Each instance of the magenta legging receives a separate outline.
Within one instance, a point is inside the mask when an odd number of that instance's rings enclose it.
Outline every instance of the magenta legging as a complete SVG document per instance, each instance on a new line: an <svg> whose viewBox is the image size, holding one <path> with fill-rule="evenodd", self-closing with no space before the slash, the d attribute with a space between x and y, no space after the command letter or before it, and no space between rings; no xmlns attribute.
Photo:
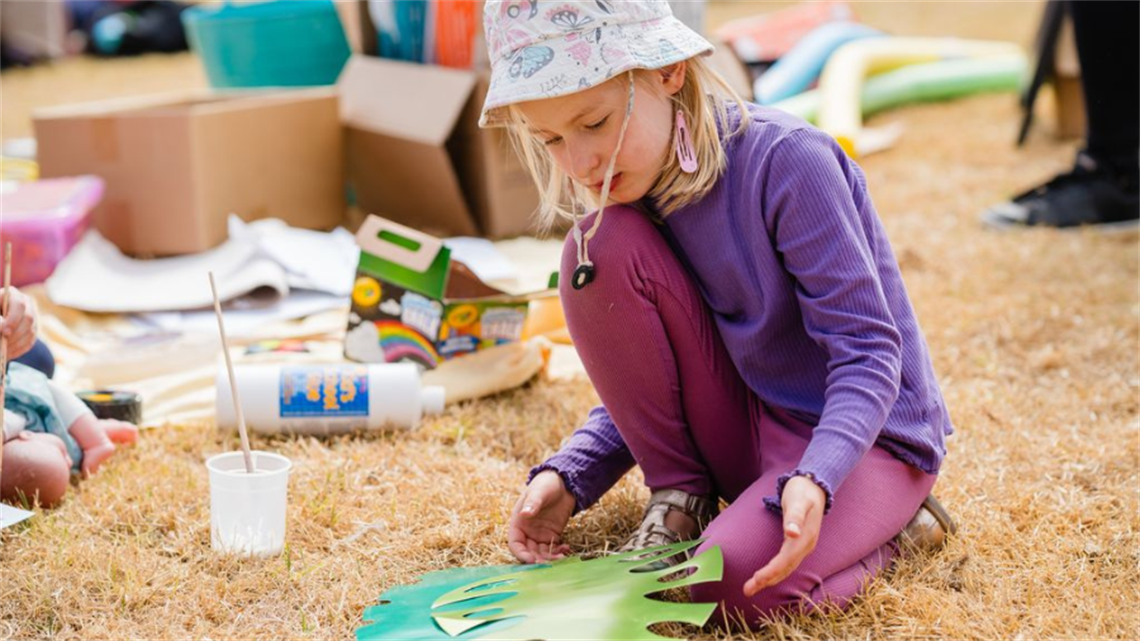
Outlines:
<svg viewBox="0 0 1140 641"><path fill-rule="evenodd" d="M569 330L591 380L652 489L674 488L697 494L717 494L731 504L705 530L701 550L720 545L726 566L723 581L693 587L692 599L723 605L717 616L743 614L752 622L758 613L822 602L845 606L895 554L894 537L904 528L932 487L936 478L900 461L878 446L872 448L835 493L833 508L824 517L816 549L789 578L749 599L742 594L743 583L777 553L783 541L781 517L765 508L762 497L773 495L777 477L795 468L811 438L813 427L757 399L740 377L721 340L712 315L693 280L653 223L633 208L612 207L588 250L597 267L596 280L579 291L570 287L569 276L577 265L576 243L568 237L563 252L561 293Z"/></svg>

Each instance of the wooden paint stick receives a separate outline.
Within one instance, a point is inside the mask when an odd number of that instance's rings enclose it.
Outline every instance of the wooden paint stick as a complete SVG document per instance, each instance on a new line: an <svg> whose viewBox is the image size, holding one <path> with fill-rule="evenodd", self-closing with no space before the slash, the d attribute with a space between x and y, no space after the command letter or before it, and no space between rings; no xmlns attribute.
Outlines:
<svg viewBox="0 0 1140 641"><path fill-rule="evenodd" d="M228 342L226 337L221 309L213 272L209 271L209 278L213 296L214 306L226 364L238 425L241 444L247 473L253 474L255 470L250 448L247 430L237 388L236 379L231 359Z"/></svg>
<svg viewBox="0 0 1140 641"><path fill-rule="evenodd" d="M0 335L0 475L2 475L3 457L3 416L5 408L7 357L7 337ZM0 314L7 322L10 294L11 272L11 242L4 244L3 293L0 302Z"/></svg>

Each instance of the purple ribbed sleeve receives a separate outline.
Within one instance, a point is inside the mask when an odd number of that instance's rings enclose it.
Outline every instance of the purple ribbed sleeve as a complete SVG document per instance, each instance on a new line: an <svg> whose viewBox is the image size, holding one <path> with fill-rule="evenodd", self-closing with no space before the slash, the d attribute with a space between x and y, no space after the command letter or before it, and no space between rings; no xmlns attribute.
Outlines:
<svg viewBox="0 0 1140 641"><path fill-rule="evenodd" d="M554 470L560 474L566 487L576 499L576 512L589 508L627 472L634 466L634 460L604 406L597 406L590 412L586 421L562 446L558 452L542 464L533 468L528 477L528 483L539 473L546 470Z"/></svg>
<svg viewBox="0 0 1140 641"><path fill-rule="evenodd" d="M891 313L880 277L874 246L882 230L860 218L852 187L862 189L858 175L853 186L842 170L843 152L837 147L812 142L810 129L793 132L774 146L768 165L769 174L783 177L766 185L761 210L765 214L766 228L789 276L793 280L804 332L823 350L826 361L822 415L797 471L813 477L824 488L834 492L875 441L899 393L901 337Z"/></svg>

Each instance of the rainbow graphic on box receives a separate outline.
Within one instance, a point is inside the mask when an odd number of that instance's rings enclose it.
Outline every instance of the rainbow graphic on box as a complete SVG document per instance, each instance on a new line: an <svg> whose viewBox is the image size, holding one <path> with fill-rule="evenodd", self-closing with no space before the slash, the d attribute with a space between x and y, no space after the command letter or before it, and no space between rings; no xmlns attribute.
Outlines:
<svg viewBox="0 0 1140 641"><path fill-rule="evenodd" d="M378 333L380 346L387 361L392 362L404 359L409 359L423 364L429 367L433 367L443 360L434 345L422 335L401 322L395 321L374 321Z"/></svg>

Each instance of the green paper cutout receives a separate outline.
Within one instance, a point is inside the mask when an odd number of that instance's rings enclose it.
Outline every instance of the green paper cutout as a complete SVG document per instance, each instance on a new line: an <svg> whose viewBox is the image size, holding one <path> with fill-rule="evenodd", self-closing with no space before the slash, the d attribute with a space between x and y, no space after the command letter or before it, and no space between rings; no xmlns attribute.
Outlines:
<svg viewBox="0 0 1140 641"><path fill-rule="evenodd" d="M660 569L645 567L696 547L701 541L688 541L675 544L607 556L587 561L574 557L558 561L546 568L489 577L445 594L435 601L432 613L437 624L455 638L487 623L513 619L516 623L508 629L496 629L493 638L506 641L593 639L602 640L669 639L648 631L648 625L669 622L682 622L702 626L716 609L716 604L666 602L650 599L648 595L675 588L722 579L724 559L718 546L680 564ZM506 595L501 601L489 603L487 597ZM689 574L670 580L664 579L690 569ZM485 638L492 630L487 629L475 638Z"/></svg>
<svg viewBox="0 0 1140 641"><path fill-rule="evenodd" d="M497 576L548 567L544 565L527 566L504 565L472 568L457 568L424 574L416 584L392 588L378 597L382 604L366 608L362 619L367 623L372 623L356 630L356 640L369 641L388 639L399 639L413 641L446 641L454 638L469 639L479 638L485 634L517 625L518 619L496 621L458 637L450 636L433 621L432 603L440 596L475 582L491 580ZM510 597L494 595L483 596L475 595L473 602L477 601L482 607ZM465 603L453 608L457 610L470 604Z"/></svg>

